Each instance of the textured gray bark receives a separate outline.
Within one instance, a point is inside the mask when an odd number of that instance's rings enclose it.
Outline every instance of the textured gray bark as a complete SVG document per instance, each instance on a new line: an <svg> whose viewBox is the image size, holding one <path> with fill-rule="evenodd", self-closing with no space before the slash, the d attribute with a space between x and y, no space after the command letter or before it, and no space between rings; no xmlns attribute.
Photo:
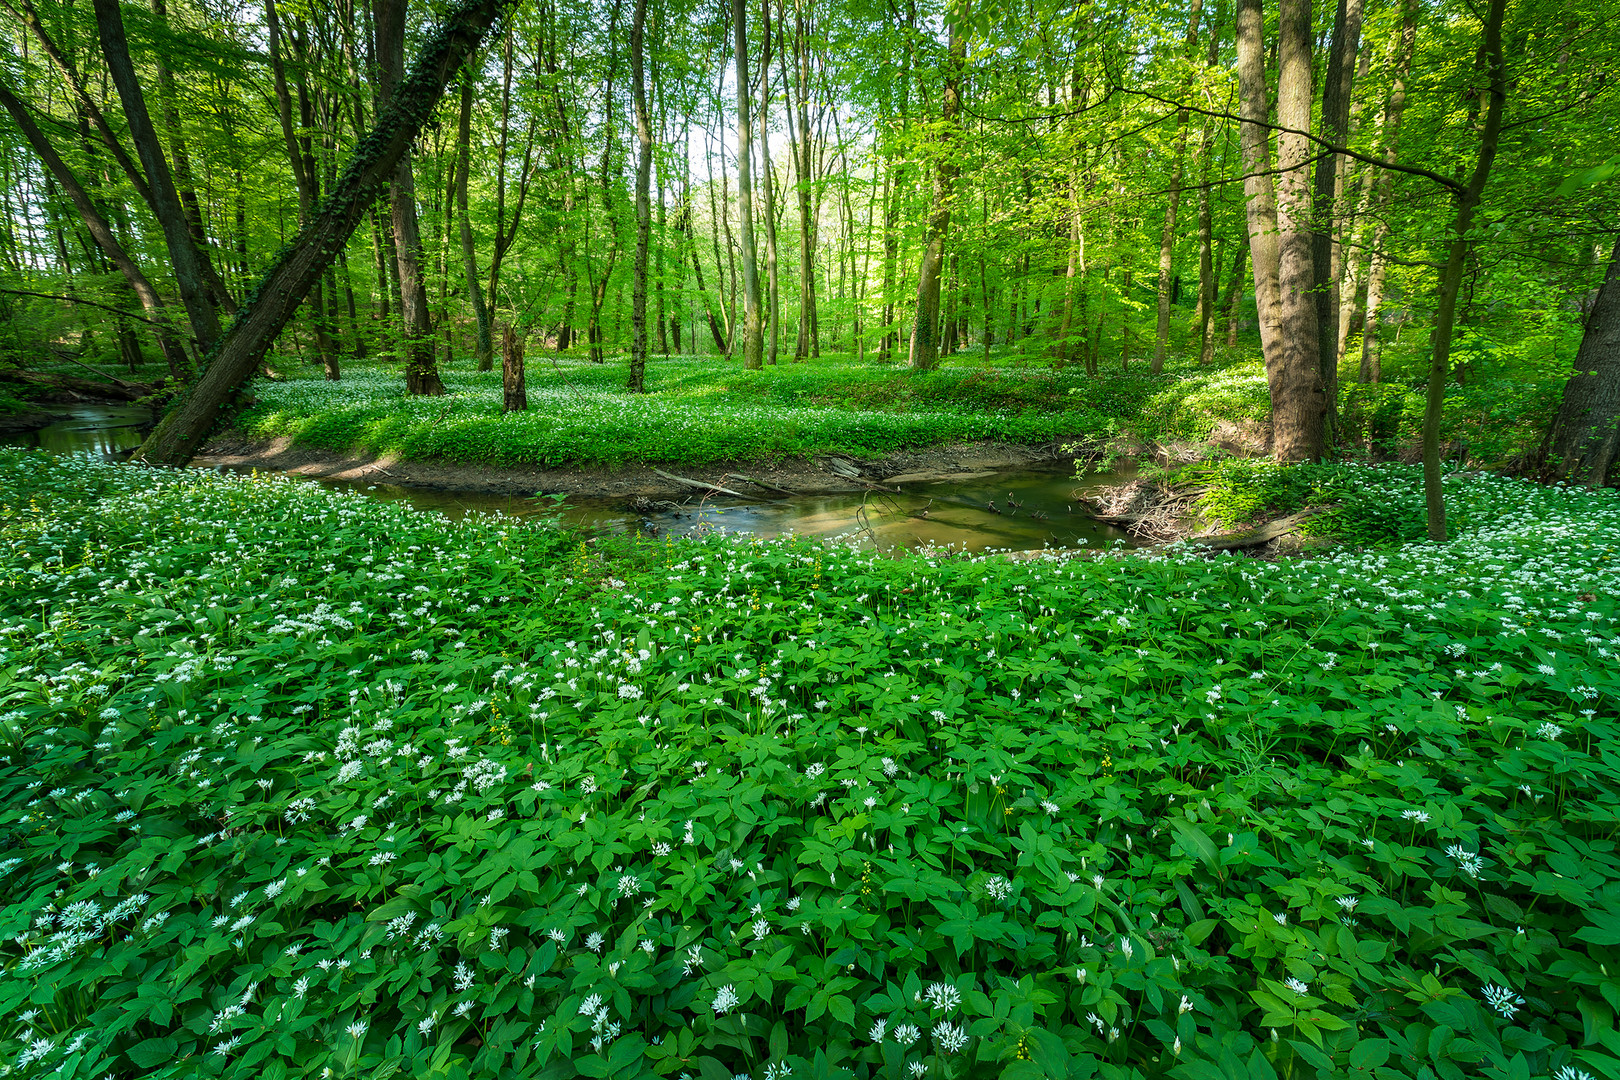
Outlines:
<svg viewBox="0 0 1620 1080"><path fill-rule="evenodd" d="M1600 487L1620 478L1614 464L1620 453L1620 237L1617 237L1602 285L1587 321L1570 380L1565 387L1559 411L1540 452L1538 464L1542 478Z"/></svg>

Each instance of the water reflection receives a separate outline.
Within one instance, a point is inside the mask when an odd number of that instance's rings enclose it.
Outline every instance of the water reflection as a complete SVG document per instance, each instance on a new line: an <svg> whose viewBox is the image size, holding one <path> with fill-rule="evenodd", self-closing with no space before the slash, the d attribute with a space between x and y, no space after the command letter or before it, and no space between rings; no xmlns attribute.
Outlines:
<svg viewBox="0 0 1620 1080"><path fill-rule="evenodd" d="M1077 480L1069 468L1054 467L1001 473L980 473L900 484L901 491L799 496L768 501L678 499L661 509L637 514L616 501L572 497L560 505L561 517L570 523L589 528L657 535L699 535L717 531L771 537L790 534L836 540L879 551L940 547L968 551L1095 547L1131 540L1125 532L1094 520L1081 508L1080 497L1092 488L1131 480L1136 468L1131 463ZM136 448L152 421L152 411L137 406L60 406L64 419L36 431L0 435L0 444L31 446L57 453L116 453ZM451 515L493 511L521 516L560 513L554 500L421 489L320 479L316 482Z"/></svg>
<svg viewBox="0 0 1620 1080"><path fill-rule="evenodd" d="M50 413L64 417L45 427L31 431L0 433L0 444L34 447L61 454L84 453L113 454L134 449L140 444L153 419L152 410L138 406L95 405L48 406Z"/></svg>

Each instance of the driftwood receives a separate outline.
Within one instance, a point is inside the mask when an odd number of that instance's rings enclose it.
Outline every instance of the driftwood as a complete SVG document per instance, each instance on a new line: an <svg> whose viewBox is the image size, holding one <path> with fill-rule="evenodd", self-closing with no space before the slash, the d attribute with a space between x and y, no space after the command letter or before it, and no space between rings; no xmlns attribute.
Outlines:
<svg viewBox="0 0 1620 1080"><path fill-rule="evenodd" d="M737 473L728 473L722 476L721 480L732 479L740 480L752 485L793 497L798 497L799 493L772 483Z"/></svg>
<svg viewBox="0 0 1620 1080"><path fill-rule="evenodd" d="M1259 546L1297 531L1302 524L1331 508L1313 507L1274 521L1248 533L1223 535L1190 539L1189 543L1199 545L1212 550L1236 550Z"/></svg>
<svg viewBox="0 0 1620 1080"><path fill-rule="evenodd" d="M720 485L682 477L654 468L652 471L659 476L676 483L699 490L727 495L746 500L748 496Z"/></svg>

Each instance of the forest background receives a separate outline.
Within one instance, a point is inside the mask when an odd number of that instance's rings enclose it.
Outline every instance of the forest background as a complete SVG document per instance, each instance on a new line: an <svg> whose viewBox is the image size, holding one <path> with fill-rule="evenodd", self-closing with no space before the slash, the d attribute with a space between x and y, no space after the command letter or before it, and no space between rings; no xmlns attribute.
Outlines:
<svg viewBox="0 0 1620 1080"><path fill-rule="evenodd" d="M628 390L644 391L649 356L723 355L750 369L794 359L931 370L946 362L1082 370L1128 423L1150 391L1174 384L1218 385L1213 408L1269 423L1270 449L1285 461L1418 439L1437 471L1444 400L1473 421L1451 452L1534 463L1549 477L1580 472L1566 432L1545 435L1608 259L1615 221L1613 52L1605 4L1286 4L1269 13L1258 3L972 5L636 2L461 5L440 19L405 4L35 4L11 0L3 102L12 118L0 151L0 246L10 368L142 368L161 354L171 392L189 381L323 210L350 206L349 231L325 237L287 334L259 333L251 371L275 343L274 374L402 361L409 394L442 394L441 371L461 359L490 371L501 327L571 360L629 354ZM481 26L410 119L417 129L381 200L354 198L342 183L431 28L468 22ZM175 461L194 451L242 379L231 376L204 418L146 453ZM1147 389L1129 377L1133 363L1170 378Z"/></svg>

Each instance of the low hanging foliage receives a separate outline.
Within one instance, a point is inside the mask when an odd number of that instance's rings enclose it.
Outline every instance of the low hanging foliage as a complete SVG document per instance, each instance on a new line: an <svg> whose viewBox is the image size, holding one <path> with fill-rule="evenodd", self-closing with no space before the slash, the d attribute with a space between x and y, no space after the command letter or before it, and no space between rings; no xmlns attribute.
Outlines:
<svg viewBox="0 0 1620 1080"><path fill-rule="evenodd" d="M1473 524L1459 540L1272 564L1172 549L1023 563L935 554L889 560L813 544L714 537L655 544L582 538L549 524L492 516L453 521L285 479L214 476L3 451L0 463L0 1058L11 1076L876 1077L1609 1077L1620 1075L1620 855L1616 854L1620 503L1612 495L1456 476L1448 494ZM1369 469L1365 480L1405 499L1408 477Z"/></svg>

